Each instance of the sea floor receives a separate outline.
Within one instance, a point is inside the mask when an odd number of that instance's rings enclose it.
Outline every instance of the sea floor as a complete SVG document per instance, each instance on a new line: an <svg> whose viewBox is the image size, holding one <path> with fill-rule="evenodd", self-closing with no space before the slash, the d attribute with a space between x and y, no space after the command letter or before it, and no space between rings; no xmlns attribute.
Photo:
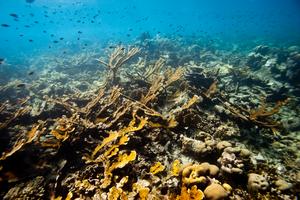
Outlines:
<svg viewBox="0 0 300 200"><path fill-rule="evenodd" d="M300 189L300 109L299 105L300 83L300 47L294 46L281 47L258 45L250 50L242 50L237 47L222 49L217 44L206 44L201 41L187 41L169 38L146 38L129 45L121 46L111 45L99 50L87 50L73 53L43 54L23 60L28 64L26 69L12 70L12 66L7 63L1 63L0 128L1 139L0 178L0 196L4 199L201 199L297 199Z"/></svg>

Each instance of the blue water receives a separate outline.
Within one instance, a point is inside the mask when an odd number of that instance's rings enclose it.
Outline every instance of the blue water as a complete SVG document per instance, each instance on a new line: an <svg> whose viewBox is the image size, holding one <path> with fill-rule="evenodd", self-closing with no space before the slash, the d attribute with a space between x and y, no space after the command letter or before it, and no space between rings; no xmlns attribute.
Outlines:
<svg viewBox="0 0 300 200"><path fill-rule="evenodd" d="M63 0L37 0L29 4L24 0L0 0L0 24L7 24L11 27L0 27L0 56L10 60L26 55L30 55L51 50L55 51L70 47L79 48L92 45L97 46L105 45L108 41L118 43L132 43L144 32L149 32L151 36L159 35L163 37L176 36L183 37L202 37L213 41L218 40L233 44L270 43L277 45L296 45L300 43L300 0L294 0L197 0L188 0L184 1L174 0L86 0L79 1ZM12 12L18 15L17 21L10 15Z"/></svg>

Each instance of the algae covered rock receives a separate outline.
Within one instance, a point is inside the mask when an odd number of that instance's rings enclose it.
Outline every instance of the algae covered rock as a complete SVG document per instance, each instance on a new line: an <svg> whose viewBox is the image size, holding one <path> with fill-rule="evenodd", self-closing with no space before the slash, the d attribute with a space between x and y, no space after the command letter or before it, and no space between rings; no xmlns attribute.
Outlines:
<svg viewBox="0 0 300 200"><path fill-rule="evenodd" d="M276 186L278 190L283 191L288 190L292 188L292 184L282 179L278 179L275 183Z"/></svg>
<svg viewBox="0 0 300 200"><path fill-rule="evenodd" d="M7 200L14 199L22 199L26 200L37 199L45 199L46 197L46 191L44 187L45 187L45 181L44 177L40 176L37 177L26 182L21 183L16 185L16 186L11 188L6 194L3 199Z"/></svg>

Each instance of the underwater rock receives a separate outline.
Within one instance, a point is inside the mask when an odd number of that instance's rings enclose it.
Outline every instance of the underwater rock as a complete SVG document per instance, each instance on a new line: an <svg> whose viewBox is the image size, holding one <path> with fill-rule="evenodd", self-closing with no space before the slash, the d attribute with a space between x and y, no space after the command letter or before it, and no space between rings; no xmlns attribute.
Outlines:
<svg viewBox="0 0 300 200"><path fill-rule="evenodd" d="M10 189L6 194L3 199L5 200L16 199L42 199L46 198L45 194L46 192L44 186L45 188L45 181L44 177L40 176L26 182L21 182L23 183L18 184Z"/></svg>
<svg viewBox="0 0 300 200"><path fill-rule="evenodd" d="M261 54L257 54L252 52L252 53L249 54L247 59L246 64L248 66L253 70L257 70L261 68L261 66L265 64L265 59Z"/></svg>
<svg viewBox="0 0 300 200"><path fill-rule="evenodd" d="M288 81L293 84L299 84L300 66L300 53L296 52L297 53L291 53L289 58L287 60L286 65L287 65L286 69L285 76Z"/></svg>
<svg viewBox="0 0 300 200"><path fill-rule="evenodd" d="M225 138L234 136L238 136L240 134L239 129L238 127L234 126L232 125L234 124L225 123L227 124L221 124L221 125L217 127L215 134L217 136L221 138Z"/></svg>
<svg viewBox="0 0 300 200"><path fill-rule="evenodd" d="M278 179L275 183L275 184L278 190L279 189L281 191L283 191L288 190L292 188L292 184L287 182L288 181L286 181L282 179Z"/></svg>
<svg viewBox="0 0 300 200"><path fill-rule="evenodd" d="M224 187L223 188L220 184L214 183L213 183L207 187L206 188L204 191L205 197L205 199L212 200L220 200L224 199L228 196L228 192L226 191Z"/></svg>
<svg viewBox="0 0 300 200"><path fill-rule="evenodd" d="M264 176L257 174L253 173L249 173L251 174L248 174L248 182L247 187L249 191L254 192L263 191L267 189L269 185L269 184Z"/></svg>
<svg viewBox="0 0 300 200"><path fill-rule="evenodd" d="M258 45L260 46L255 47L254 52L258 54L265 55L269 54L270 52L270 47L262 45Z"/></svg>

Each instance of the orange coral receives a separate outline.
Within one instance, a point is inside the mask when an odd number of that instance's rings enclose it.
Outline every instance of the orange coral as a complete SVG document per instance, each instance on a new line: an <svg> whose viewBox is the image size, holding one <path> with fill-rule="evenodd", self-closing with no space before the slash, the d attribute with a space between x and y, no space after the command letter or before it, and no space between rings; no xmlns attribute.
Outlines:
<svg viewBox="0 0 300 200"><path fill-rule="evenodd" d="M178 195L176 198L176 200L201 200L205 197L204 196L203 192L199 189L198 190L196 185L195 185L190 188L192 189L187 189L184 185L181 189L181 193L179 197Z"/></svg>

